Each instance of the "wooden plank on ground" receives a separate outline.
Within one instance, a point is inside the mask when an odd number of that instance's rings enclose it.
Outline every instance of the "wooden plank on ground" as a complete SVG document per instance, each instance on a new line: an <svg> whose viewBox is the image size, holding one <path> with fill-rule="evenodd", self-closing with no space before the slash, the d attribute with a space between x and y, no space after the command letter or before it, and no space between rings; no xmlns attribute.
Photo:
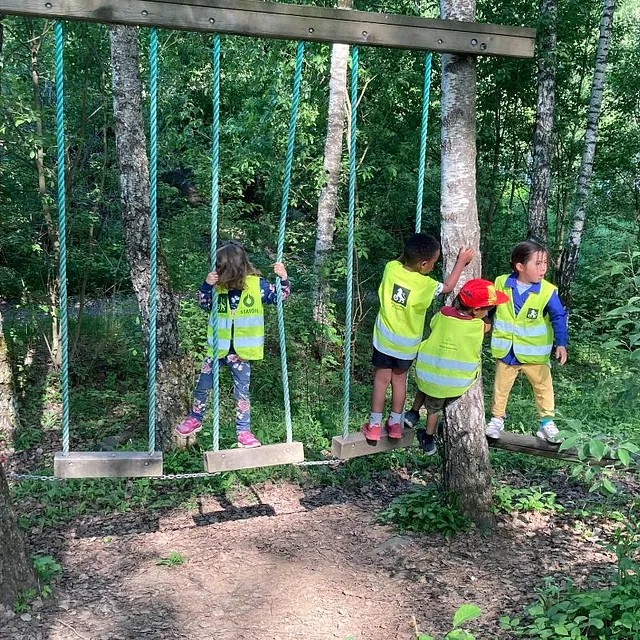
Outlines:
<svg viewBox="0 0 640 640"><path fill-rule="evenodd" d="M350 459L356 457L365 456L411 446L413 442L415 431L411 429L404 429L402 439L391 439L384 435L376 445L370 445L361 432L349 434L346 439L339 436L333 437L332 442L332 453L334 457L341 459Z"/></svg>
<svg viewBox="0 0 640 640"><path fill-rule="evenodd" d="M150 455L146 452L112 451L114 452L75 452L65 455L61 452L57 452L54 457L54 475L59 478L89 478L112 477L150 477L163 475L163 458L161 452L156 452Z"/></svg>
<svg viewBox="0 0 640 640"><path fill-rule="evenodd" d="M7 14L143 26L259 37L387 47L464 54L534 58L535 29L480 23L430 19L392 14L344 10L250 0L130 0L123 2L116 0L0 0L0 13Z"/></svg>
<svg viewBox="0 0 640 640"><path fill-rule="evenodd" d="M298 463L304 461L303 444L298 442L264 445L252 449L242 448L214 451L208 451L204 453L204 462L206 471L212 473Z"/></svg>
<svg viewBox="0 0 640 640"><path fill-rule="evenodd" d="M548 442L535 436L512 433L504 431L499 440L487 438L490 447L521 453L543 457L564 460L570 462L582 462L579 457L577 450L572 448L567 450L559 451L559 445L555 445ZM594 465L601 466L620 465L619 461L605 456L602 460L598 461L593 458L584 461Z"/></svg>

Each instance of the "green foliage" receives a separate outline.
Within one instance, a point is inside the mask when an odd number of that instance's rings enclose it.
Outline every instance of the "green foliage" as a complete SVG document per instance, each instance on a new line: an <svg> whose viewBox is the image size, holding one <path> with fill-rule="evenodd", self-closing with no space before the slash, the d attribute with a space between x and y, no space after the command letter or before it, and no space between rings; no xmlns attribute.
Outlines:
<svg viewBox="0 0 640 640"><path fill-rule="evenodd" d="M14 612L18 614L26 613L30 608L32 602L38 598L45 598L51 595L52 591L51 582L62 574L62 566L51 556L32 556L32 562L38 583L37 589L33 588L25 590L19 594L13 605Z"/></svg>
<svg viewBox="0 0 640 640"><path fill-rule="evenodd" d="M58 576L62 572L62 568L52 556L33 556L33 565L40 583L49 584L53 578Z"/></svg>
<svg viewBox="0 0 640 640"><path fill-rule="evenodd" d="M183 564L185 564L188 562L188 558L175 551L171 551L166 558L160 558L156 559L155 563L156 565L172 567Z"/></svg>
<svg viewBox="0 0 640 640"><path fill-rule="evenodd" d="M471 604L464 604L458 609L454 615L452 623L452 630L447 633L442 640L476 640L476 636L470 632L461 628L466 623L477 618L481 615L481 610L478 606ZM436 640L433 636L420 633L416 628L416 640Z"/></svg>
<svg viewBox="0 0 640 640"><path fill-rule="evenodd" d="M556 494L539 486L537 487L514 488L508 485L501 485L493 492L495 511L507 513L518 512L553 512L564 511L563 507L555 502L556 498Z"/></svg>
<svg viewBox="0 0 640 640"><path fill-rule="evenodd" d="M434 488L418 488L408 493L394 499L389 507L378 515L378 521L385 523L393 523L400 532L429 533L439 533L450 539L454 534L469 531L471 526L470 521L461 514L457 508L455 499L449 497L449 500Z"/></svg>
<svg viewBox="0 0 640 640"><path fill-rule="evenodd" d="M565 438L559 448L560 451L576 448L578 457L582 464L575 465L572 470L572 477L581 479L590 485L590 491L601 491L609 495L616 493L617 489L610 478L613 466L632 468L637 467L637 460L640 447L636 444L637 438L632 440L622 439L616 443L612 442L609 434L590 434L584 427L581 421L574 419L565 420L567 426L561 431L561 436ZM600 462L606 458L611 461L608 469L590 464L591 459Z"/></svg>

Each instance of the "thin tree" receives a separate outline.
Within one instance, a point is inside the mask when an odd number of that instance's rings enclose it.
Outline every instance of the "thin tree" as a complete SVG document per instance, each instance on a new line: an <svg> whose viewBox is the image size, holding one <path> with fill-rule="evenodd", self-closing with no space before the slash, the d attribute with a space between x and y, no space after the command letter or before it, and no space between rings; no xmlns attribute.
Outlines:
<svg viewBox="0 0 640 640"><path fill-rule="evenodd" d="M131 281L138 303L145 335L149 335L150 265L150 186L142 105L142 88L139 71L138 31L133 27L112 26L110 30L112 76L116 147L122 205L123 234ZM187 380L183 372L188 369L179 347L178 334L178 309L177 300L172 291L168 270L160 248L157 257L157 325L156 418L157 432L163 448L168 448L173 440L173 428L183 414L188 396Z"/></svg>
<svg viewBox="0 0 640 640"><path fill-rule="evenodd" d="M616 0L604 0L600 24L599 40L597 46L594 73L591 88L584 148L577 183L573 209L572 227L561 257L558 284L560 296L567 306L570 301L571 286L576 274L587 211L586 209L594 163L599 120L604 91L607 60L611 37L614 13Z"/></svg>
<svg viewBox="0 0 640 640"><path fill-rule="evenodd" d="M444 266L446 273L453 268L460 246L473 246L477 255L461 276L460 283L481 275L481 259L478 251L480 239L476 194L476 65L474 57L444 54L442 58L441 144L441 225ZM481 379L468 392L446 409L443 428L444 454L444 483L447 491L457 496L461 510L480 527L487 528L494 526L488 447L484 433L485 423ZM441 18L474 22L476 10L475 0L441 0Z"/></svg>
<svg viewBox="0 0 640 640"><path fill-rule="evenodd" d="M324 151L324 178L318 201L317 232L314 259L314 270L313 315L316 322L324 325L329 322L326 308L329 291L327 267L333 245L336 212L339 193L339 182L345 120L346 85L349 45L333 43L331 57L327 132ZM353 0L339 0L338 8L351 9Z"/></svg>
<svg viewBox="0 0 640 640"><path fill-rule="evenodd" d="M528 234L543 244L547 244L548 226L547 212L551 177L551 159L555 104L556 75L557 19L557 0L542 0L540 26L538 32L538 91L531 182L528 207Z"/></svg>

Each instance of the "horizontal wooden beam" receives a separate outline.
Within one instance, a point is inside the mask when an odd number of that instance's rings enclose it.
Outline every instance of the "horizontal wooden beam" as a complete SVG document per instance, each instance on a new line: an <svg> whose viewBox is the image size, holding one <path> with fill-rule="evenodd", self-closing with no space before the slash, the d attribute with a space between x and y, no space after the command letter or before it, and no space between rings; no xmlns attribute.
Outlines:
<svg viewBox="0 0 640 640"><path fill-rule="evenodd" d="M532 58L534 54L535 29L479 23L429 19L392 14L344 10L250 0L85 0L0 0L0 13L17 15L120 24L260 37L423 50L461 54Z"/></svg>
<svg viewBox="0 0 640 640"><path fill-rule="evenodd" d="M572 448L561 451L559 449L559 445L554 445L543 439L533 436L513 433L509 432L502 432L499 440L487 438L490 447L500 449L542 457L562 460L575 463L582 462L598 466L621 466L620 461L612 458L606 457L599 461L594 458L589 458L585 460L581 460L576 449Z"/></svg>
<svg viewBox="0 0 640 640"><path fill-rule="evenodd" d="M59 451L54 457L54 475L59 478L89 478L112 477L151 477L163 475L163 459L161 451L150 455L145 452L113 451L115 452L75 452L65 455Z"/></svg>
<svg viewBox="0 0 640 640"><path fill-rule="evenodd" d="M400 448L410 447L413 443L415 431L412 429L404 429L402 439L389 439L385 433L379 441L373 445L369 444L362 433L352 433L346 438L335 436L332 440L332 455L337 458L347 460L347 459L380 453Z"/></svg>
<svg viewBox="0 0 640 640"><path fill-rule="evenodd" d="M208 451L204 453L204 464L207 472L212 473L255 468L299 463L304 461L303 444L298 442L265 445L255 448L242 448L214 451Z"/></svg>

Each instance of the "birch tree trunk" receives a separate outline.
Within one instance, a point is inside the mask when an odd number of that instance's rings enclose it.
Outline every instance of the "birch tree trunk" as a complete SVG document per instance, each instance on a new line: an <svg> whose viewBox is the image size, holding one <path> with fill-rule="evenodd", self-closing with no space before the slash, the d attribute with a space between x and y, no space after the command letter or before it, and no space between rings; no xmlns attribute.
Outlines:
<svg viewBox="0 0 640 640"><path fill-rule="evenodd" d="M452 271L461 245L472 246L476 251L476 255L461 277L458 289L468 278L481 277L481 258L478 252L480 237L476 195L476 69L474 57L444 54L442 58L441 149L441 217L442 244L445 273ZM444 452L444 482L446 490L458 496L460 510L482 528L494 527L495 520L491 512L492 500L488 448L484 432L485 426L481 379L467 393L446 409L443 430ZM441 0L441 18L468 21L475 21L475 0Z"/></svg>
<svg viewBox="0 0 640 640"><path fill-rule="evenodd" d="M541 23L539 31L538 90L534 148L528 216L528 235L546 246L548 233L548 222L547 213L551 173L551 158L555 103L556 72L557 18L557 0L541 0Z"/></svg>
<svg viewBox="0 0 640 640"><path fill-rule="evenodd" d="M313 311L314 320L322 325L329 322L326 307L328 297L327 264L333 244L336 211L339 192L339 182L345 119L345 109L347 85L347 69L349 54L349 46L344 44L333 44L331 58L328 113L327 132L324 151L324 180L320 193L318 203L317 233L314 257L314 278ZM342 9L351 9L353 0L339 0L338 7Z"/></svg>
<svg viewBox="0 0 640 640"><path fill-rule="evenodd" d="M592 82L585 137L585 142L577 184L573 212L572 226L567 243L562 252L558 281L559 293L562 300L568 305L570 301L570 289L576 273L584 227L586 219L586 209L595 155L599 120L604 90L606 66L612 30L613 19L616 0L604 0L600 26L600 32L596 55L594 73Z"/></svg>
<svg viewBox="0 0 640 640"><path fill-rule="evenodd" d="M18 423L18 416L12 372L7 346L3 331L3 321L2 314L0 311L0 459L4 451L11 452L13 448L15 433Z"/></svg>
<svg viewBox="0 0 640 640"><path fill-rule="evenodd" d="M133 288L137 298L145 335L149 334L150 260L150 192L149 171L146 152L146 138L142 110L142 89L139 71L138 32L133 27L112 26L110 30L112 76L117 159L118 163L125 248ZM180 352L178 340L178 305L172 290L165 260L159 248L157 276L157 321L156 426L159 441L163 449L167 449L175 440L173 428L185 413L190 393L184 373L189 368Z"/></svg>

